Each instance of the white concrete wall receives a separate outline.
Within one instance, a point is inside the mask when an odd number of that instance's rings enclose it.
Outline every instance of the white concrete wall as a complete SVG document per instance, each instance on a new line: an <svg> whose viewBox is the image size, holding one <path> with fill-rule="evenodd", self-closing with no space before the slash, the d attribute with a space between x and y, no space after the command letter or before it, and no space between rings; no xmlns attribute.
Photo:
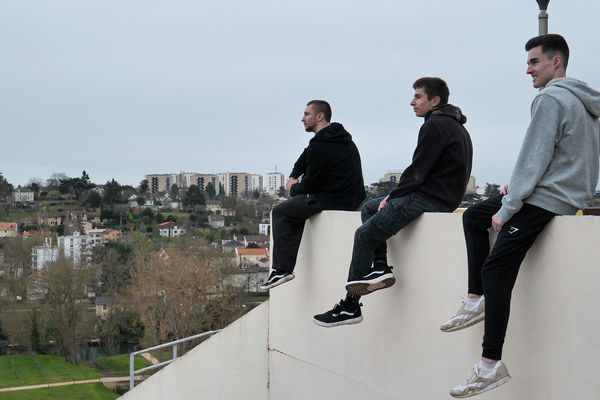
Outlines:
<svg viewBox="0 0 600 400"><path fill-rule="evenodd" d="M396 286L362 298L364 320L361 324L334 328L322 328L312 322L312 315L328 310L343 297L354 229L360 224L358 213L327 212L314 219L307 225L297 267L295 280L271 291L269 354L271 400L318 399L446 399L451 386L461 383L480 356L483 324L455 333L441 333L438 327L457 310L462 296L466 294L466 259L460 214L426 214L390 241L389 258L397 278ZM513 294L512 311L503 358L513 376L509 383L482 396L487 399L533 400L538 399L600 399L600 322L595 306L600 303L600 293L597 289L600 278L600 217L557 217L545 230L526 258Z"/></svg>
<svg viewBox="0 0 600 400"><path fill-rule="evenodd" d="M267 341L268 335L268 302L262 304L251 311L242 318L236 321L151 377L120 398L126 400L136 399L143 400L210 399L230 400L249 399L267 399L268 375Z"/></svg>
<svg viewBox="0 0 600 400"><path fill-rule="evenodd" d="M390 241L389 258L397 278L396 286L362 297L364 320L361 324L334 328L322 328L312 322L312 315L328 310L343 297L354 231L360 223L359 213L324 212L307 223L296 269L296 279L272 290L269 301L140 386L127 399L171 399L328 400L449 399L449 388L462 382L480 355L483 323L456 333L441 333L438 326L456 311L466 291L466 259L460 214L425 214ZM600 301L600 292L597 288L600 281L600 217L558 217L547 227L527 256L513 293L512 311L503 358L513 376L509 383L478 398L484 399L537 400L600 400L600 322L596 308Z"/></svg>

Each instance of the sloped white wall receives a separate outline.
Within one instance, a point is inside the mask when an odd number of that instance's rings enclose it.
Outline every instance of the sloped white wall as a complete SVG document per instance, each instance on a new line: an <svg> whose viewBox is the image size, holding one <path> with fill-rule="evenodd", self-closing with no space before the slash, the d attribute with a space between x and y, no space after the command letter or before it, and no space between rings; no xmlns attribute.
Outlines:
<svg viewBox="0 0 600 400"><path fill-rule="evenodd" d="M119 398L126 400L137 399L141 400L216 399L224 400L255 399L268 399L268 373L267 343L268 333L268 301L258 306L247 314L158 372L126 394Z"/></svg>
<svg viewBox="0 0 600 400"><path fill-rule="evenodd" d="M457 310L462 296L466 295L466 259L460 214L426 214L390 241L389 257L397 279L396 286L362 297L364 321L357 325L323 329L312 322L312 315L328 310L343 297L354 231L360 222L358 213L326 212L315 218L307 225L294 280L270 291L270 400L319 399L448 399L450 387L463 381L471 367L480 358L483 324L455 333L441 333L438 327ZM514 378L509 383L482 396L487 399L600 399L600 320L595 306L600 303L600 217L558 217L550 224L529 253L523 265L513 294L512 311L503 358Z"/></svg>

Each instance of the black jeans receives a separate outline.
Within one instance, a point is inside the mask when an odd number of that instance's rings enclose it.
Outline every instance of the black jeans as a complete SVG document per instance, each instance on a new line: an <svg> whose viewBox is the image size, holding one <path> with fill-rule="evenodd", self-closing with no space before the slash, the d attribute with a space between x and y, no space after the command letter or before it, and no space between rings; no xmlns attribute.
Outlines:
<svg viewBox="0 0 600 400"><path fill-rule="evenodd" d="M307 205L307 195L297 195L275 206L272 211L273 255L273 269L283 272L293 272L296 263L297 255L301 241L305 222L310 217L323 211L323 208L314 203Z"/></svg>
<svg viewBox="0 0 600 400"><path fill-rule="evenodd" d="M375 260L387 261L386 251L387 252L386 240L397 233L423 213L441 211L440 209L417 194L413 193L408 195L390 200L384 210L378 211L379 204L383 198L379 198L367 201L362 207L361 216L363 223L355 232L352 258L349 270L348 281L360 280L370 271L371 263Z"/></svg>
<svg viewBox="0 0 600 400"><path fill-rule="evenodd" d="M463 213L463 226L467 250L468 266L468 293L485 295L485 332L483 342L483 357L500 361L509 318L511 296L520 266L526 254L539 234L556 214L529 204L524 204L520 211L504 224L490 252L489 231L492 216L500 210L502 196L497 196L472 206Z"/></svg>

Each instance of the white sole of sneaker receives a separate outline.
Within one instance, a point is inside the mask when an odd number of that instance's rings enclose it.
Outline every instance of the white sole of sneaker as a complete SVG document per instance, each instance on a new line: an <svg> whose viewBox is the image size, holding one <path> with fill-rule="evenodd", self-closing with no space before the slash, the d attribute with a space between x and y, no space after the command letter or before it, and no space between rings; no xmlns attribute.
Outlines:
<svg viewBox="0 0 600 400"><path fill-rule="evenodd" d="M498 387L509 381L512 377L509 375L491 384L480 390L470 392L466 394L462 395L457 395L450 393L452 397L459 398L465 398L470 397L481 394Z"/></svg>
<svg viewBox="0 0 600 400"><path fill-rule="evenodd" d="M439 329L443 332L455 332L472 326L484 320L485 318L485 312L483 312L476 317L471 320L467 323L455 326L454 326L444 329L443 326Z"/></svg>
<svg viewBox="0 0 600 400"><path fill-rule="evenodd" d="M326 323L313 318L313 322L317 325L328 328L346 325L358 324L358 323L362 322L363 319L362 314L361 316L356 318L337 322L331 323Z"/></svg>
<svg viewBox="0 0 600 400"><path fill-rule="evenodd" d="M294 274L290 274L271 284L264 285L259 287L262 290L268 290L275 287L292 280L296 277L295 276Z"/></svg>
<svg viewBox="0 0 600 400"><path fill-rule="evenodd" d="M392 273L388 273L377 278L377 279L365 281L356 281L348 282L345 287L347 291L355 295L363 296L371 293L378 290L393 286L396 280Z"/></svg>

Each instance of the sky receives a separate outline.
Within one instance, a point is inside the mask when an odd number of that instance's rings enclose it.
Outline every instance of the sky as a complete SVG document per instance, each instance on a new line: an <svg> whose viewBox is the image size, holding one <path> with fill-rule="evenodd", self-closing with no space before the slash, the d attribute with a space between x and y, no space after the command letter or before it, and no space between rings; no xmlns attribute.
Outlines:
<svg viewBox="0 0 600 400"><path fill-rule="evenodd" d="M137 186L146 174L189 172L209 173L244 172L263 174L277 170L287 175L312 134L305 132L300 121L307 101L322 98L332 105L333 121L341 122L352 135L361 153L365 183L377 182L386 172L404 170L410 163L422 119L415 116L409 104L413 94L412 83L421 76L438 76L446 80L451 91L450 102L463 109L474 146L473 174L481 188L487 183L508 183L529 120L531 101L537 92L526 73L525 41L538 34L538 4L533 0L384 1L328 0L281 1L269 0L0 0L0 172L14 186L27 184L33 177L44 181L58 171L75 178L85 170L93 182L101 184L113 178L120 183ZM585 0L551 0L548 8L550 33L561 33L571 47L568 75L600 89L600 38L595 29L600 11L600 2Z"/></svg>

